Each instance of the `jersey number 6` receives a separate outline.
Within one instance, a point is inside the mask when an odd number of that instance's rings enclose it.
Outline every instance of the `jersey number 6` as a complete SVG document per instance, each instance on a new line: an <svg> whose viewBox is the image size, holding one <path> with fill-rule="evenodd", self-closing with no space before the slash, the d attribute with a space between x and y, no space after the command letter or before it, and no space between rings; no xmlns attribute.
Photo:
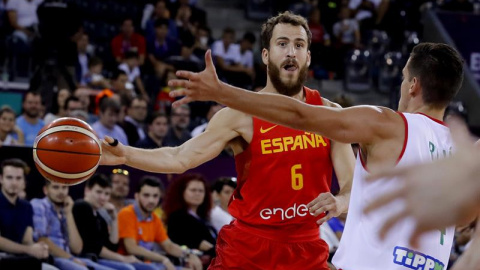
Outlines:
<svg viewBox="0 0 480 270"><path fill-rule="evenodd" d="M293 190L299 190L303 188L303 175L299 172L298 172L302 167L302 165L300 164L296 164L291 167L291 185Z"/></svg>

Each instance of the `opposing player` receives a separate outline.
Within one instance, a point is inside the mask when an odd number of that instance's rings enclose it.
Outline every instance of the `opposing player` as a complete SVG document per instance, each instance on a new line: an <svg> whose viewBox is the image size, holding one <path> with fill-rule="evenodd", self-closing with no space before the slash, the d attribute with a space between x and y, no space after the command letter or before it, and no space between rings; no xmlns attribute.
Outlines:
<svg viewBox="0 0 480 270"><path fill-rule="evenodd" d="M217 255L209 269L327 269L328 246L319 237L318 224L347 210L354 164L353 152L349 144L338 143L321 136L269 123L232 109L227 108L220 111L211 119L205 132L178 147L172 148L166 147L153 150L145 150L124 146L107 137L103 143L102 165L124 164L152 172L180 173L197 166L217 156L228 145L234 150L238 177L238 186L233 195L228 210L237 219L232 223L223 227L219 234L217 245ZM309 46L311 41L311 35L305 18L286 12L268 20L262 27L263 61L268 67L268 82L263 92L285 95L314 106L337 107L332 103L320 96L319 92L303 87L310 62ZM338 177L341 189L337 196L333 196L329 191L333 167Z"/></svg>
<svg viewBox="0 0 480 270"><path fill-rule="evenodd" d="M177 105L193 100L213 100L239 110L276 123L313 132L337 141L361 144L357 160L347 221L340 245L332 262L338 267L345 270L382 269L446 269L453 239L454 227L447 228L426 234L419 239L415 249L408 241L415 223L411 220L404 220L393 228L394 233L383 235L384 241L378 240L378 232L387 218L403 211L403 204L397 200L367 216L363 214L364 207L380 195L399 188L399 181L385 179L374 182L366 182L365 178L371 172L375 172L385 166L398 167L435 160L450 155L453 146L449 130L442 121L446 107L459 90L463 77L463 62L459 55L452 47L443 44L423 43L414 48L403 71L403 78L398 112L383 107L363 106L353 107L345 109L307 105L287 97L265 93L255 93L232 87L219 81L209 53L206 54L207 66L202 73L177 72L177 76L189 79L169 81L169 86L180 86L186 88L178 91L172 95L187 95Z"/></svg>

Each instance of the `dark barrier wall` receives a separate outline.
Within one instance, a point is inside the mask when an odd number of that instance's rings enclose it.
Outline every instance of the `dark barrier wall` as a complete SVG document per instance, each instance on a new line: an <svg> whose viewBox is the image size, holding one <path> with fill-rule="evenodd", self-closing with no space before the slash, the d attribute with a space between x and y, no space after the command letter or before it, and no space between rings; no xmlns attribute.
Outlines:
<svg viewBox="0 0 480 270"><path fill-rule="evenodd" d="M0 148L0 161L10 158L19 158L25 161L31 167L31 171L27 177L27 183L26 190L28 199L36 198L40 198L44 196L42 189L44 181L44 179L37 170L33 161L32 148L24 147L11 147L5 146ZM191 172L200 173L206 177L209 182L213 182L216 178L224 176L229 177L236 177L234 158L226 154L223 153L216 158L202 165L187 172L187 173ZM130 197L133 197L133 195L136 185L142 176L147 175L151 175L159 177L167 188L169 183L179 175L162 174L158 174L146 172L125 166L121 167L130 171ZM70 194L74 200L83 197L83 192L85 183L70 187ZM103 173L110 174L113 168L117 168L119 166L100 166L97 171Z"/></svg>

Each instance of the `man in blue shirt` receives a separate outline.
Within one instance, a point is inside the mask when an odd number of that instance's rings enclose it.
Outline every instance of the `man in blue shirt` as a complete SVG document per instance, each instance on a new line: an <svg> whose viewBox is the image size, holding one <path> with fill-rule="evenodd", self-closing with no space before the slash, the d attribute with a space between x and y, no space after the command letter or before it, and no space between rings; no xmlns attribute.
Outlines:
<svg viewBox="0 0 480 270"><path fill-rule="evenodd" d="M117 139L123 144L128 145L127 137L123 129L116 123L119 121L121 106L120 102L115 98L110 97L102 99L100 106L100 114L99 120L92 125L92 127L100 139L107 135Z"/></svg>
<svg viewBox="0 0 480 270"><path fill-rule="evenodd" d="M35 139L38 133L44 125L44 122L41 117L41 111L42 101L40 93L36 92L27 92L24 97L22 106L23 110L23 114L17 118L16 123L20 128L24 134L25 138L25 146L32 146Z"/></svg>
<svg viewBox="0 0 480 270"><path fill-rule="evenodd" d="M26 163L19 159L9 159L2 162L0 180L1 187L0 198L0 251L12 254L12 256L0 259L0 269L11 269L11 267L17 267L23 264L22 260L29 260L28 269L53 269L45 265L43 267L40 259L45 259L49 256L47 244L41 243L34 243L32 235L33 233L33 212L32 207L29 202L18 198L18 195L25 180L25 174L28 169ZM17 260L20 256L22 259Z"/></svg>

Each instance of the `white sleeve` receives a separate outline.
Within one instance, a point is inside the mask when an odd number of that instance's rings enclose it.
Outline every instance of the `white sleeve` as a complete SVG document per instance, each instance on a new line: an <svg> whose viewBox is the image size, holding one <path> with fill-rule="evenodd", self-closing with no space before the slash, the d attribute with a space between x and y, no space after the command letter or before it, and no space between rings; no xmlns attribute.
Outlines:
<svg viewBox="0 0 480 270"><path fill-rule="evenodd" d="M8 2L7 0L6 6L6 10L9 11L18 11L20 4L20 0L9 0Z"/></svg>
<svg viewBox="0 0 480 270"><path fill-rule="evenodd" d="M223 58L224 56L224 52L223 54L221 48L222 44L222 41L220 40L216 40L212 45L212 56L218 56Z"/></svg>

